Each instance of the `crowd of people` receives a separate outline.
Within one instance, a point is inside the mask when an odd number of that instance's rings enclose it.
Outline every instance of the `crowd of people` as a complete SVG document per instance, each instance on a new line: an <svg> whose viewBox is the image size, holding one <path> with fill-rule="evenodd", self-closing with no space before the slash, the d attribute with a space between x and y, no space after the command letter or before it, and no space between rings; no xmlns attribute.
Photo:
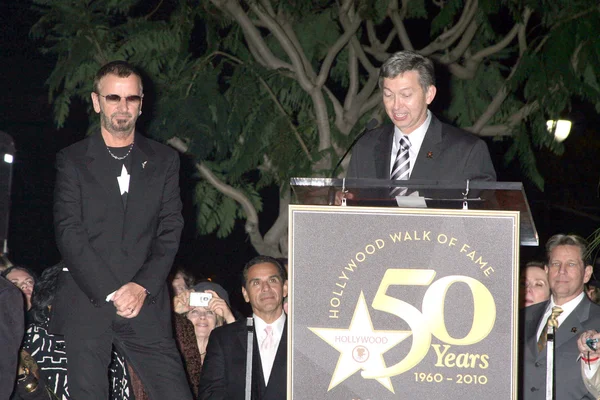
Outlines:
<svg viewBox="0 0 600 400"><path fill-rule="evenodd" d="M243 391L231 385L245 368L245 360L238 364L233 356L245 357L245 343L232 336L235 332L246 333L246 319L230 305L228 292L219 284L209 281L196 282L195 278L183 269L178 269L171 275L172 315L173 333L185 371L185 376L194 398L238 398ZM61 262L44 270L40 277L27 268L14 266L4 269L0 281L0 299L9 299L3 295L10 293L19 303L5 301L7 316L12 315L5 325L12 324L13 350L7 349L6 355L14 354L12 363L18 366L11 378L3 368L0 398L19 400L67 400L75 398L69 391L68 368L69 356L64 336L49 332L50 312L57 288L57 283L65 264ZM259 351L265 358L271 350L274 368L272 384L256 385L262 395L258 398L277 399L285 398L286 318L283 309L283 300L287 293L287 271L277 259L260 255L249 261L241 274L243 295L252 308L255 321L264 321L264 326L271 324L277 327L272 336L274 340L271 348ZM131 364L117 346L113 346L107 381L110 388L109 399L151 399L142 381ZM194 305L191 293L211 294L207 305ZM254 380L268 382L271 374L261 369ZM222 334L217 335L209 347L209 338L215 328L224 327ZM266 339L257 334L260 344ZM7 337L2 336L3 344Z"/></svg>
<svg viewBox="0 0 600 400"><path fill-rule="evenodd" d="M595 399L600 397L600 349L590 345L588 339L599 339L600 315L592 264L587 258L587 242L577 235L554 235L546 244L547 260L528 262L520 268L520 307L520 398L527 399L545 398L546 355L539 343L552 312L559 306L562 310L558 317L555 344L557 349L555 363L557 372L562 378L556 384L557 399ZM219 284L209 281L198 281L188 272L180 268L170 274L171 312L172 330L185 372L185 377L194 399L242 399L246 390L247 320L231 305L229 293ZM12 354L17 365L11 382L5 366L0 383L6 397L15 400L67 400L76 398L70 393L68 376L69 356L65 337L49 331L52 305L65 264L61 262L44 270L40 277L26 267L12 266L4 269L0 281L0 298L5 306L3 314L6 325L12 322L14 330L21 329L21 335L13 335L13 350L5 352L6 356ZM254 347L252 391L258 399L283 399L286 395L287 325L283 304L287 296L287 272L285 263L267 256L257 256L245 265L240 276L242 295L252 308L255 338ZM112 349L108 372L109 399L152 399L142 380L119 346L115 345ZM206 305L194 304L192 293L211 294ZM8 301L8 293L20 303ZM2 341L8 343L5 332ZM20 289L20 295L15 296L16 289Z"/></svg>
<svg viewBox="0 0 600 400"><path fill-rule="evenodd" d="M0 331L3 354L0 358L0 399L47 400L168 399L279 400L287 397L287 302L288 284L285 262L266 256L253 257L241 270L241 294L252 310L252 317L244 318L233 308L223 287L211 281L196 282L186 270L176 269L169 278L179 246L183 222L179 185L179 156L173 149L145 137L134 129L144 101L142 75L126 61L113 61L101 67L94 79L91 101L100 121L100 131L58 152L53 214L56 242L63 260L38 276L27 268L15 265L4 270L0 279ZM575 235L554 235L546 244L546 261L529 263L522 268L519 368L519 397L526 400L546 399L547 326L554 327L555 363L557 375L556 399L591 399L600 397L600 346L598 292L585 240ZM357 142L350 159L348 178L413 179L464 181L468 179L494 181L496 174L485 141L441 121L427 109L436 94L433 61L413 52L404 50L391 56L381 67L379 83L384 107L393 125L370 130ZM399 184L384 194L395 197L411 195Z"/></svg>

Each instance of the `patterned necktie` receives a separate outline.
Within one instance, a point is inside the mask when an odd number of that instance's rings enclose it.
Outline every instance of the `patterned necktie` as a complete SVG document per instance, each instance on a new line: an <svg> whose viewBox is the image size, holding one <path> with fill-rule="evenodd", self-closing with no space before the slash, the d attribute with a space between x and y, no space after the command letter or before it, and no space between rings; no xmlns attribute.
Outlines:
<svg viewBox="0 0 600 400"><path fill-rule="evenodd" d="M406 136L402 136L400 140L400 146L398 151L396 157L393 167L392 166L391 180L405 180L409 179L410 162L409 159L409 151L411 144L409 140ZM390 195L393 197L407 194L408 189L404 187L395 187L390 191Z"/></svg>
<svg viewBox="0 0 600 400"><path fill-rule="evenodd" d="M268 385L269 380L273 365L275 356L275 339L273 333L273 328L270 324L265 327L266 338L261 342L261 362L265 381L265 385Z"/></svg>
<svg viewBox="0 0 600 400"><path fill-rule="evenodd" d="M552 309L552 312L548 319L546 324L542 331L542 332L538 341L538 349L540 353L546 347L548 335L547 335L548 327L558 328L558 324L557 317L563 312L562 308L558 306L554 306Z"/></svg>
<svg viewBox="0 0 600 400"><path fill-rule="evenodd" d="M274 342L273 329L271 325L266 325L265 330L266 336L261 345L261 349L264 350L268 351L272 351L272 350L274 346Z"/></svg>

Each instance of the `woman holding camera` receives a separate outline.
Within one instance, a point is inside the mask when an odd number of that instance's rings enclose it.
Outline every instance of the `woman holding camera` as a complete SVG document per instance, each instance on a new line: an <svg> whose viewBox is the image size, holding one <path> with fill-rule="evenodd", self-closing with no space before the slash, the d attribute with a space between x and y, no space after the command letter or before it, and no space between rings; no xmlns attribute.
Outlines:
<svg viewBox="0 0 600 400"><path fill-rule="evenodd" d="M188 286L183 290L174 290L173 304L175 313L173 319L178 347L182 355L188 379L193 392L197 397L200 374L206 352L206 348L210 334L214 328L235 321L235 317L229 305L229 296L223 287L210 281L198 283L192 287Z"/></svg>

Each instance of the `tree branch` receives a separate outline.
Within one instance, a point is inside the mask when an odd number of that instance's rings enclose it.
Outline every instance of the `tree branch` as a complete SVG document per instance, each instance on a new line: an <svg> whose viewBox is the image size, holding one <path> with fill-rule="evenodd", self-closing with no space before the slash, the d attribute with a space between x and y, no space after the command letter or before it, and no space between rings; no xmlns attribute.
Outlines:
<svg viewBox="0 0 600 400"><path fill-rule="evenodd" d="M514 75L520 63L522 54L526 50L522 48L520 42L520 54L521 54L513 66L509 75L505 80L505 82L496 94L486 109L472 127L472 132L478 133L482 131L483 127L487 124L500 109L504 101L508 95L506 84ZM531 9L526 8L523 18L524 24L518 24L518 31L524 31L531 15Z"/></svg>
<svg viewBox="0 0 600 400"><path fill-rule="evenodd" d="M391 0L388 6L388 14L393 23L399 39L403 48L406 50L414 50L412 43L404 25L403 20L398 10L397 0Z"/></svg>
<svg viewBox="0 0 600 400"><path fill-rule="evenodd" d="M322 86L325 82L329 75L331 67L335 58L339 52L348 42L359 28L362 22L359 18L356 18L354 22L350 25L349 29L346 29L342 36L339 37L334 44L330 47L324 60L321 65L320 71L316 81L316 86Z"/></svg>
<svg viewBox="0 0 600 400"><path fill-rule="evenodd" d="M305 67L301 57L299 56L298 51L284 30L278 22L260 9L257 4L253 2L249 2L249 7L260 19L266 25L268 30L273 34L292 63L291 69L296 73L297 81L305 91L309 92L314 89L314 84L308 77L304 68Z"/></svg>
<svg viewBox="0 0 600 400"><path fill-rule="evenodd" d="M419 53L425 56L429 56L438 51L446 49L449 47L461 37L473 19L478 8L478 4L477 0L467 0L466 4L459 20L454 26L441 34L428 45L419 51Z"/></svg>
<svg viewBox="0 0 600 400"><path fill-rule="evenodd" d="M249 235L251 242L255 248L262 245L264 241L259 231L259 223L258 214L254 206L244 193L220 180L204 163L196 163L195 165L201 176L205 179L219 191L226 196L231 198L241 206L246 216L245 232ZM188 145L181 139L177 137L173 137L166 142L181 153L187 153L188 149Z"/></svg>
<svg viewBox="0 0 600 400"><path fill-rule="evenodd" d="M519 32L524 31L532 12L529 8L526 8L524 12L523 19L523 23L516 23L508 34L500 41L494 45L488 47L480 51L471 57L470 56L470 60L474 61L479 63L485 58L490 56L502 50L512 42Z"/></svg>
<svg viewBox="0 0 600 400"><path fill-rule="evenodd" d="M257 60L264 60L265 66L274 69L285 68L283 69L293 70L292 66L274 56L264 41L260 33L256 28L246 13L239 4L237 0L211 0L212 3L220 9L228 11L238 23L243 31L247 41L252 43L258 55ZM249 44L250 50L252 50L252 48Z"/></svg>
<svg viewBox="0 0 600 400"><path fill-rule="evenodd" d="M267 82L259 75L255 74L256 77L267 92L279 111L284 115L290 127L307 158L311 163L314 162L309 150L297 128L273 91ZM238 58L230 54L216 50L204 58L205 61L210 59L217 55L219 55L239 65L244 65L244 62ZM189 93L189 87L188 89L188 95Z"/></svg>
<svg viewBox="0 0 600 400"><path fill-rule="evenodd" d="M279 197L279 212L277 218L269 230L264 236L264 241L271 247L275 247L279 248L284 256L287 256L287 251L281 248L281 244L282 238L287 239L288 221L288 208L290 200L290 191L289 188ZM280 187L280 193L283 188L284 187Z"/></svg>

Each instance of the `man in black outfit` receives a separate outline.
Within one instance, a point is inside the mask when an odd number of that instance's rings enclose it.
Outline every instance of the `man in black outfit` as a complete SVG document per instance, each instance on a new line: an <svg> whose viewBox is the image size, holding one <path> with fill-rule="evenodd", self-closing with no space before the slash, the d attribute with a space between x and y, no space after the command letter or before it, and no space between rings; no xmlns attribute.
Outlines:
<svg viewBox="0 0 600 400"><path fill-rule="evenodd" d="M170 300L166 280L178 247L183 223L179 190L179 158L177 153L166 146L145 138L135 130L136 121L142 110L143 88L140 74L127 62L115 61L104 66L98 71L91 96L95 112L99 114L101 125L100 131L58 153L54 206L54 218L57 243L66 265L59 281L59 290L53 304L50 331L65 336L69 360L68 377L71 396L77 400L104 400L109 397L107 373L113 343L125 356L140 377L151 400L186 400L192 397L172 334L170 315Z"/></svg>
<svg viewBox="0 0 600 400"><path fill-rule="evenodd" d="M483 140L463 130L441 122L428 109L436 94L434 67L432 61L425 57L411 51L401 51L394 54L384 62L380 70L379 84L386 113L393 123L367 132L353 147L347 178L362 178L461 181L468 179L490 181L496 181L496 175L487 146ZM405 150L406 156L401 163L397 161Z"/></svg>

